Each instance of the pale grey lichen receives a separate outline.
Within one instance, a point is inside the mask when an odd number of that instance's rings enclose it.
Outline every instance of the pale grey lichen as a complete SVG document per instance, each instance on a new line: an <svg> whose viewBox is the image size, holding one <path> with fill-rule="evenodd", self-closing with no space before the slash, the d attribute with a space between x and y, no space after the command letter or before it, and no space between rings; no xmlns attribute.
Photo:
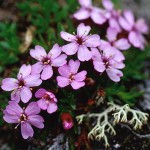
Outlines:
<svg viewBox="0 0 150 150"><path fill-rule="evenodd" d="M94 126L90 132L89 131L88 138L92 139L99 140L103 139L105 143L105 146L107 147L109 146L108 137L107 139L107 134L115 135L116 133L113 126L118 123L121 122L123 122L128 123L128 122L134 126L134 129L141 128L143 124L147 122L148 118L148 114L146 113L144 113L138 110L131 109L127 104L123 106L120 106L113 103L109 103L109 107L102 112L100 113L93 113L83 114L76 117L78 123L81 124L83 121L84 117L91 119L92 118L96 118L96 122ZM109 114L114 111L116 112L113 114L114 118L114 122L115 123L111 124L108 118ZM128 116L130 112L132 115L131 119L129 120L128 121Z"/></svg>

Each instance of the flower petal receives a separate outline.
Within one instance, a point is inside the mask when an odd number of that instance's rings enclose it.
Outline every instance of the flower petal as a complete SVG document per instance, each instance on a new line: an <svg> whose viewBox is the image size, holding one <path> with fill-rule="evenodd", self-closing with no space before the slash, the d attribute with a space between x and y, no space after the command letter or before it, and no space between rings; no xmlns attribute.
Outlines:
<svg viewBox="0 0 150 150"><path fill-rule="evenodd" d="M31 75L38 74L40 74L43 69L43 65L44 66L41 62L37 62L36 64L32 65L31 70Z"/></svg>
<svg viewBox="0 0 150 150"><path fill-rule="evenodd" d="M95 34L94 35L90 35L86 37L87 41L86 39L85 44L87 47L96 47L100 46L100 36Z"/></svg>
<svg viewBox="0 0 150 150"><path fill-rule="evenodd" d="M57 44L55 44L49 52L48 55L53 59L57 57L61 54L61 47Z"/></svg>
<svg viewBox="0 0 150 150"><path fill-rule="evenodd" d="M84 86L85 86L85 82L83 82L73 81L71 84L72 88L76 90Z"/></svg>
<svg viewBox="0 0 150 150"><path fill-rule="evenodd" d="M73 55L77 52L78 48L78 44L74 42L72 43L70 43L66 45L62 46L62 51L66 53L68 55Z"/></svg>
<svg viewBox="0 0 150 150"><path fill-rule="evenodd" d="M50 102L48 108L47 107L47 112L50 113L50 114L55 112L56 110L57 112L58 107L56 103L54 102Z"/></svg>
<svg viewBox="0 0 150 150"><path fill-rule="evenodd" d="M77 81L81 81L85 80L87 72L88 71L82 71L78 73L74 76L74 80Z"/></svg>
<svg viewBox="0 0 150 150"><path fill-rule="evenodd" d="M99 72L101 73L105 71L106 67L104 63L100 61L93 61L94 69Z"/></svg>
<svg viewBox="0 0 150 150"><path fill-rule="evenodd" d="M23 86L20 92L21 96L21 98L22 102L26 103L32 98L32 94L29 88L24 86L24 88Z"/></svg>
<svg viewBox="0 0 150 150"><path fill-rule="evenodd" d="M70 69L67 64L64 65L58 68L58 71L60 75L65 77L68 78L69 78L70 73Z"/></svg>
<svg viewBox="0 0 150 150"><path fill-rule="evenodd" d="M40 75L38 74L36 75L30 75L27 77L25 79L26 86L30 87L34 87L39 86L42 82L41 78L40 80Z"/></svg>
<svg viewBox="0 0 150 150"><path fill-rule="evenodd" d="M114 28L109 27L107 30L107 36L106 34L107 39L111 42L116 40L117 36L118 33L116 29Z"/></svg>
<svg viewBox="0 0 150 150"><path fill-rule="evenodd" d="M79 0L80 5L83 7L88 7L92 6L92 1L90 0L85 0L87 1L83 0Z"/></svg>
<svg viewBox="0 0 150 150"><path fill-rule="evenodd" d="M77 34L78 36L83 38L88 35L91 29L91 27L89 26L85 26L84 23L82 23L78 25L77 30Z"/></svg>
<svg viewBox="0 0 150 150"><path fill-rule="evenodd" d="M70 72L74 74L76 74L80 66L80 61L79 60L73 61L75 60L70 60L68 64L69 68L70 68Z"/></svg>
<svg viewBox="0 0 150 150"><path fill-rule="evenodd" d="M27 65L23 64L21 67L17 76L19 78L25 78L27 76L31 74L31 65Z"/></svg>
<svg viewBox="0 0 150 150"><path fill-rule="evenodd" d="M92 58L92 54L91 53L86 46L80 46L78 52L78 59L81 61L87 61L91 59Z"/></svg>
<svg viewBox="0 0 150 150"><path fill-rule="evenodd" d="M6 115L4 115L3 118L7 123L18 123L18 118L19 120L20 116Z"/></svg>
<svg viewBox="0 0 150 150"><path fill-rule="evenodd" d="M111 47L110 43L104 40L101 40L101 42L99 48L101 50L107 50L111 49Z"/></svg>
<svg viewBox="0 0 150 150"><path fill-rule="evenodd" d="M46 52L44 48L38 45L34 47L36 48L35 49L31 49L30 51L30 55L37 60L41 60L43 57L47 56Z"/></svg>
<svg viewBox="0 0 150 150"><path fill-rule="evenodd" d="M132 45L133 43L133 46L140 48L141 47L141 43L140 34L133 31L129 33L129 40Z"/></svg>
<svg viewBox="0 0 150 150"><path fill-rule="evenodd" d="M79 9L76 13L74 13L73 17L78 20L84 20L90 17L90 13L87 9L83 8Z"/></svg>
<svg viewBox="0 0 150 150"><path fill-rule="evenodd" d="M121 26L124 30L129 31L132 29L132 26L128 23L126 19L122 17L120 17L119 20L119 22Z"/></svg>
<svg viewBox="0 0 150 150"><path fill-rule="evenodd" d="M124 76L123 75L123 74L120 70L112 68L111 69L107 69L106 71L110 79L115 82L119 82L120 81L120 77Z"/></svg>
<svg viewBox="0 0 150 150"><path fill-rule="evenodd" d="M114 43L115 47L119 49L120 50L126 50L130 48L130 45L127 39L123 38L121 39L120 39Z"/></svg>
<svg viewBox="0 0 150 150"><path fill-rule="evenodd" d="M15 101L15 102L19 103L20 99L20 90L14 90L11 94L11 100Z"/></svg>
<svg viewBox="0 0 150 150"><path fill-rule="evenodd" d="M30 137L33 137L34 132L33 129L29 123L25 122L23 123L21 123L21 133L24 139L26 139Z"/></svg>
<svg viewBox="0 0 150 150"><path fill-rule="evenodd" d="M145 21L144 19L139 19L136 23L136 28L142 33L147 33L148 31L148 26Z"/></svg>
<svg viewBox="0 0 150 150"><path fill-rule="evenodd" d="M94 61L102 61L100 51L96 48L91 48L92 58Z"/></svg>
<svg viewBox="0 0 150 150"><path fill-rule="evenodd" d="M38 98L43 98L41 97L45 96L46 91L47 92L44 88L40 88L37 92L36 90L35 97Z"/></svg>
<svg viewBox="0 0 150 150"><path fill-rule="evenodd" d="M38 99L37 103L40 109L41 108L42 110L46 110L48 108L48 104L47 104L45 99L43 98L39 100Z"/></svg>
<svg viewBox="0 0 150 150"><path fill-rule="evenodd" d="M32 116L28 116L28 119L29 123L36 127L41 129L44 128L44 123L43 125L44 119L39 115L30 115Z"/></svg>
<svg viewBox="0 0 150 150"><path fill-rule="evenodd" d="M113 10L114 5L113 4L110 0L102 0L102 4L106 10Z"/></svg>
<svg viewBox="0 0 150 150"><path fill-rule="evenodd" d="M61 76L57 76L56 80L57 79L58 86L63 87L65 87L69 85L70 84L69 79Z"/></svg>
<svg viewBox="0 0 150 150"><path fill-rule="evenodd" d="M68 62L66 60L67 56L68 55L63 54L58 57L52 60L52 66L58 67L62 66Z"/></svg>
<svg viewBox="0 0 150 150"><path fill-rule="evenodd" d="M53 74L53 70L51 66L49 65L45 65L42 72L41 77L42 80L46 80L51 78Z"/></svg>
<svg viewBox="0 0 150 150"><path fill-rule="evenodd" d="M123 61L124 59L125 61L125 57L122 52L117 49L112 47L112 49L115 53L115 57L114 55L115 58L114 59L119 62Z"/></svg>
<svg viewBox="0 0 150 150"><path fill-rule="evenodd" d="M118 33L122 31L122 30L119 23L118 19L112 18L110 18L109 21L109 25L111 28L115 28L116 29Z"/></svg>
<svg viewBox="0 0 150 150"><path fill-rule="evenodd" d="M17 88L18 88L18 80L13 78L6 78L2 80L2 83L1 88L6 91L11 91Z"/></svg>
<svg viewBox="0 0 150 150"><path fill-rule="evenodd" d="M104 14L96 11L92 11L91 16L92 19L94 23L101 25L102 24L106 22L107 20L107 19L104 15Z"/></svg>
<svg viewBox="0 0 150 150"><path fill-rule="evenodd" d="M19 106L17 102L13 101L11 101L10 101L8 106L7 104L6 110L8 114L16 116L20 116L20 115L23 111L23 109Z"/></svg>
<svg viewBox="0 0 150 150"><path fill-rule="evenodd" d="M64 31L61 31L60 34L61 38L65 40L70 42L75 40L77 38L75 36L71 34Z"/></svg>
<svg viewBox="0 0 150 150"><path fill-rule="evenodd" d="M123 13L125 18L131 26L133 26L135 22L135 20L133 12L130 10L125 10L124 13Z"/></svg>
<svg viewBox="0 0 150 150"><path fill-rule="evenodd" d="M35 102L30 102L32 103L28 103L30 104L26 107L25 112L27 116L39 114L40 112L40 108L39 108L37 103Z"/></svg>

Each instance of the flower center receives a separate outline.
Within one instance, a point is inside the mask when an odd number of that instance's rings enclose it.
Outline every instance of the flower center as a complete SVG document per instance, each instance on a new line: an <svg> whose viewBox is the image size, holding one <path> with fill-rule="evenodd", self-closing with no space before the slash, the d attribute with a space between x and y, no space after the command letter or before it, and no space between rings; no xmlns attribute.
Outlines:
<svg viewBox="0 0 150 150"><path fill-rule="evenodd" d="M47 104L51 102L52 101L54 101L54 98L56 98L47 94L46 94L41 98L44 98Z"/></svg>
<svg viewBox="0 0 150 150"><path fill-rule="evenodd" d="M24 80L21 79L21 81L20 79L18 84L19 88L22 88L25 84Z"/></svg>
<svg viewBox="0 0 150 150"><path fill-rule="evenodd" d="M74 79L74 74L70 74L69 79L71 83Z"/></svg>
<svg viewBox="0 0 150 150"><path fill-rule="evenodd" d="M23 113L20 115L20 119L19 117L18 122L25 122L27 120L27 116Z"/></svg>
<svg viewBox="0 0 150 150"><path fill-rule="evenodd" d="M78 37L77 40L77 42L79 45L83 45L84 43L83 39L80 37Z"/></svg>
<svg viewBox="0 0 150 150"><path fill-rule="evenodd" d="M109 62L107 58L103 58L103 61L106 67L107 69L109 65Z"/></svg>
<svg viewBox="0 0 150 150"><path fill-rule="evenodd" d="M47 65L51 63L51 62L50 58L46 57L42 59L42 63L45 65Z"/></svg>

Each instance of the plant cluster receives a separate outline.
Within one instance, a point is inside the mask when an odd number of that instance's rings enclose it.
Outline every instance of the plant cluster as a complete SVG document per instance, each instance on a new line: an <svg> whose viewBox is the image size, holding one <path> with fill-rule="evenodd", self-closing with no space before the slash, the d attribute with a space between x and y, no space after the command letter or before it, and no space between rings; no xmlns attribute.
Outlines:
<svg viewBox="0 0 150 150"><path fill-rule="evenodd" d="M95 81L98 82L100 78L104 78L104 82L108 79L104 77L105 73L106 73L110 80L116 83L120 81L124 77L121 69L125 68L125 62L129 59L125 56L124 51L129 50L129 55L132 54L130 47L134 47L143 50L146 44L146 40L143 34L148 33L148 27L143 19L136 20L133 13L129 10L121 11L115 9L113 3L109 0L102 0L102 4L103 8L99 8L92 5L92 1L90 0L82 1L84 0L78 0L81 7L77 12L73 14L73 18L79 21L83 21L90 18L94 23L101 26L102 25L108 23L108 26L106 30L106 38L104 38L98 34L89 34L92 28L88 25L81 23L77 26L77 32L72 34L64 31L60 31L60 37L68 43L60 46L56 42L48 53L43 46L36 45L35 48L30 50L30 56L37 61L33 64L23 64L19 70L16 78L6 78L2 80L1 88L5 91L11 91L10 100L3 113L4 113L3 119L8 123L13 123L17 124L16 128L21 124L21 133L24 139L31 137L33 137L34 133L32 126L34 126L40 129L44 128L44 117L40 114L41 110L45 111L46 110L49 115L59 110L63 109L63 105L59 105L59 101L69 104L75 111L74 104L71 104L71 101L63 101L68 98L72 99L76 99L73 97L70 98L68 90L70 87L73 93L75 93L83 88L86 89L88 85L93 85L90 83ZM129 123L133 124L135 129L141 127L143 123L147 121L147 114L131 109L128 105L120 106L113 104L102 113L92 113L88 115L81 115L76 118L80 124L85 116L92 117L97 117L97 123L88 135L89 139L94 137L99 140L104 137L106 146L108 146L108 141L105 132L115 134L115 130L108 120L108 114L113 110L117 111L114 115L114 123L117 123L121 121L128 122L127 116L130 111L133 115ZM74 125L72 115L65 110L61 115L62 125L65 130L71 129ZM89 74L95 71L100 75L94 77ZM124 87L121 87L123 92L118 94L120 97L125 94ZM107 92L114 94L111 85ZM101 95L96 98L101 101ZM45 24L49 27L49 21ZM92 66L89 71L88 65ZM65 91L67 93L66 97L61 94L65 95ZM127 99L132 99L132 95L131 98L127 96ZM54 88L59 89L55 92Z"/></svg>

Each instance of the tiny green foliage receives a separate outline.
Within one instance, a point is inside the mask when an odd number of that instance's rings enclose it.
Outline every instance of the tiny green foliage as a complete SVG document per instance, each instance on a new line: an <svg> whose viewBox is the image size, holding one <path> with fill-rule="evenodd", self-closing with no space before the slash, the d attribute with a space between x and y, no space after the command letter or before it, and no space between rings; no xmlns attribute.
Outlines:
<svg viewBox="0 0 150 150"><path fill-rule="evenodd" d="M2 23L1 21L0 26L0 55L0 72L2 72L4 68L4 66L11 64L12 64L16 63L19 59L18 60L18 56L20 53L19 48L20 40L17 34L17 24L15 23L8 23L10 22Z"/></svg>

